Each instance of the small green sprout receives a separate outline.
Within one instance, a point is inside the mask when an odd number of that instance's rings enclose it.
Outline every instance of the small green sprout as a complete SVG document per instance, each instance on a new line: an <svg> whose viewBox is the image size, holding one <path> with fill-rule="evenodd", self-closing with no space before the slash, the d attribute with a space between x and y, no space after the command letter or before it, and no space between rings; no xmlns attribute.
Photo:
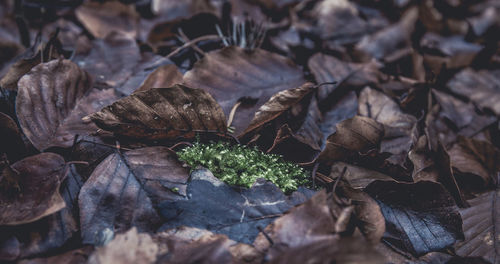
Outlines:
<svg viewBox="0 0 500 264"><path fill-rule="evenodd" d="M175 193L179 193L179 188L178 187L174 187L170 189L172 190L171 191Z"/></svg>
<svg viewBox="0 0 500 264"><path fill-rule="evenodd" d="M221 142L206 144L195 142L192 146L185 148L177 153L180 159L185 162L193 168L200 165L208 169L218 178L228 184L246 187L250 187L259 178L264 178L274 183L282 190L287 193L297 190L298 186L308 184L308 177L304 169L292 163L284 161L281 156L274 154L265 154L255 148L251 148L241 145L237 145L231 146L230 144Z"/></svg>

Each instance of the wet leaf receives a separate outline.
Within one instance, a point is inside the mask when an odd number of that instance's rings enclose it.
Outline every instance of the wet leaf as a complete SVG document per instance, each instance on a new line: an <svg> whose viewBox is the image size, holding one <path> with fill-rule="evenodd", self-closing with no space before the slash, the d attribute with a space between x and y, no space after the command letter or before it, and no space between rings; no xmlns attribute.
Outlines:
<svg viewBox="0 0 500 264"><path fill-rule="evenodd" d="M466 68L455 75L447 84L451 91L460 95L467 97L479 107L482 109L487 109L493 111L498 116L500 116L500 104L497 103L500 99L499 85L500 81L498 71L486 71L488 70L475 71L470 68Z"/></svg>
<svg viewBox="0 0 500 264"><path fill-rule="evenodd" d="M336 132L336 125L340 122L353 117L357 115L358 109L358 99L354 91L342 97L339 101L334 104L329 106L325 112L324 110L319 126L321 131L323 135L322 141L322 147L326 144L327 138L330 135Z"/></svg>
<svg viewBox="0 0 500 264"><path fill-rule="evenodd" d="M418 10L414 8L406 11L399 22L394 24L379 31L372 35L363 37L360 42L357 43L355 49L364 55L385 61L393 61L410 52L409 48L411 43L410 41L411 33L413 32L415 24L418 18Z"/></svg>
<svg viewBox="0 0 500 264"><path fill-rule="evenodd" d="M337 179L339 177L347 181L352 188L359 189L363 189L367 186L372 182L378 180L394 180L391 177L382 173L364 168L359 166L352 165L344 162L334 162L331 167L329 178L333 179Z"/></svg>
<svg viewBox="0 0 500 264"><path fill-rule="evenodd" d="M342 61L332 56L326 55L321 53L317 53L310 58L308 62L308 66L318 83L331 82L337 82L338 86L330 85L323 85L318 88L318 98L320 102L328 98L328 97L340 84L347 86L363 87L367 85L376 84L383 75L378 70L378 65L372 62L368 63L354 63Z"/></svg>
<svg viewBox="0 0 500 264"><path fill-rule="evenodd" d="M19 191L14 193L4 192L0 193L0 203L3 209L0 215L0 225L16 225L33 222L43 217L54 213L62 209L66 206L64 201L59 192L59 186L64 177L65 162L61 156L51 153L44 153L26 158L13 164L12 169L16 174Z"/></svg>
<svg viewBox="0 0 500 264"><path fill-rule="evenodd" d="M359 116L343 121L336 125L336 132L328 137L325 149L320 154L317 161L326 165L330 165L335 161L340 161L359 152L366 151L377 147L384 134L384 128L381 124L370 118Z"/></svg>
<svg viewBox="0 0 500 264"><path fill-rule="evenodd" d="M415 183L402 183L392 182L376 181L367 186L365 191L377 201L386 220L386 232L384 236L384 241L397 248L415 255L420 256L429 252L441 250L448 248L458 241L463 239L462 224L461 218L453 199L441 185L437 183L426 181L422 181Z"/></svg>
<svg viewBox="0 0 500 264"><path fill-rule="evenodd" d="M210 93L222 108L227 117L235 104L241 101L242 105L238 107L232 124L235 128L235 135L240 135L249 125L256 111L273 95L280 91L298 87L305 83L301 70L289 59L263 50L257 49L249 52L237 47L229 47L208 54L194 65L193 69L184 74L184 81L187 86L200 88Z"/></svg>
<svg viewBox="0 0 500 264"><path fill-rule="evenodd" d="M497 174L500 169L500 150L488 142L484 141L460 137L457 143L449 151L451 162L454 171L455 171L459 174L473 175L479 178L480 185L482 189L488 186L493 186L497 184Z"/></svg>
<svg viewBox="0 0 500 264"><path fill-rule="evenodd" d="M225 184L213 176L210 171L204 169L191 172L191 180L187 188L187 195L190 199L171 202L165 202L160 205L162 216L167 219L160 230L166 230L182 225L206 229L215 233L224 234L233 240L245 243L251 243L257 235L259 231L258 227L264 227L292 207L305 201L312 191L305 190L298 191L287 197L273 184L264 180L258 180L250 189L243 189L239 191Z"/></svg>
<svg viewBox="0 0 500 264"><path fill-rule="evenodd" d="M359 99L359 106L358 111L359 115L369 117L384 125L384 135L380 147L380 152L388 152L393 154L388 160L395 164L403 165L406 159L408 152L413 144L416 136L416 127L417 119L411 115L403 113L398 105L386 95L382 93L367 87L361 91Z"/></svg>
<svg viewBox="0 0 500 264"><path fill-rule="evenodd" d="M84 135L95 131L96 127L81 120L82 117L115 100L116 98L112 90L103 90L91 89L91 80L87 73L81 69L75 64L67 60L56 60L41 64L35 67L19 81L19 90L16 102L16 112L23 132L38 150L44 150L50 147L70 147L76 134Z"/></svg>
<svg viewBox="0 0 500 264"><path fill-rule="evenodd" d="M483 129L487 126L491 124L496 120L494 117L490 116L481 115L476 112L473 105L465 103L454 97L445 93L435 90L432 91L442 109L439 113L454 124L456 129L459 129L459 134L466 136L473 136L479 131ZM447 140L451 141L452 139Z"/></svg>
<svg viewBox="0 0 500 264"><path fill-rule="evenodd" d="M0 259L7 260L30 257L46 253L58 249L71 239L76 237L77 231L79 230L78 221L78 208L77 200L80 189L83 184L81 177L75 170L74 165L70 165L70 169L68 174L59 189L62 197L67 207L55 213L44 217L32 223L10 226L0 227Z"/></svg>
<svg viewBox="0 0 500 264"><path fill-rule="evenodd" d="M92 2L86 2L78 7L75 11L76 16L89 32L96 38L104 38L112 32L118 32L133 38L135 38L139 29L138 24L139 15L135 11L133 6L123 4L118 1L109 1L104 3Z"/></svg>
<svg viewBox="0 0 500 264"><path fill-rule="evenodd" d="M141 56L139 48L134 38L117 32L113 32L101 39L95 39L84 48L78 49L75 53L73 60L80 68L86 71L92 76L95 83L117 88L121 85L125 83L132 74L141 60Z"/></svg>
<svg viewBox="0 0 500 264"><path fill-rule="evenodd" d="M152 89L135 93L112 104L93 114L88 117L93 121L101 128L114 132L114 134L137 138L160 139L173 139L179 136L190 134L194 137L194 132L207 132L224 134L226 131L225 118L221 108L208 93L200 89L193 89L183 85L176 85L169 88Z"/></svg>
<svg viewBox="0 0 500 264"><path fill-rule="evenodd" d="M429 143L426 135L420 137L414 148L410 151L408 155L413 164L413 170L412 177L415 182L422 181L428 181L439 182L445 187L455 200L457 204L462 207L467 206L467 204L453 174L450 162L450 157L443 145L439 141L436 150L428 149Z"/></svg>
<svg viewBox="0 0 500 264"><path fill-rule="evenodd" d="M99 164L82 188L79 196L80 218L82 236L83 242L93 244L97 242L96 238L109 231L118 233L123 232L132 226L136 226L139 231L153 231L159 226L161 219L156 210L158 203L167 200L174 200L183 199L186 195L186 187L188 176L187 172L176 159L168 148L162 147L151 147L133 150L123 154L115 153L109 156Z"/></svg>
<svg viewBox="0 0 500 264"><path fill-rule="evenodd" d="M455 247L456 252L459 256L470 257L483 257L492 263L497 263L500 258L499 250L500 246L500 242L499 238L500 234L500 204L499 191L497 190L484 193L473 199L468 201L472 207L461 209L460 211L463 221L463 227L465 236L465 240L456 244Z"/></svg>

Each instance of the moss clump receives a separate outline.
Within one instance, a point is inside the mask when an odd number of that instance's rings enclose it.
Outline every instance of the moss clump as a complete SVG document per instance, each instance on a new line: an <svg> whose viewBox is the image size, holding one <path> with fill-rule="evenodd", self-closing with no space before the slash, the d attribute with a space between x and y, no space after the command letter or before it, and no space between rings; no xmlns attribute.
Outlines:
<svg viewBox="0 0 500 264"><path fill-rule="evenodd" d="M199 165L207 168L218 178L228 184L246 187L250 187L259 178L264 178L274 183L282 190L286 193L296 190L300 185L308 183L307 176L304 169L292 163L284 161L281 156L273 154L265 154L258 150L241 145L236 145L232 146L226 143L219 142L217 143L203 144L196 142L192 146L185 148L177 153L180 159L185 162L193 168Z"/></svg>

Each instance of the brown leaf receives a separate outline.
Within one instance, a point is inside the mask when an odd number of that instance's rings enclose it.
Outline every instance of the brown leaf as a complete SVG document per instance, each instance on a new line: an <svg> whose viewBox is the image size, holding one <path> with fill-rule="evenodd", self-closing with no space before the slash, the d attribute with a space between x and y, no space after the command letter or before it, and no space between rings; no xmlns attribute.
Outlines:
<svg viewBox="0 0 500 264"><path fill-rule="evenodd" d="M162 88L174 86L175 84L179 84L183 82L183 76L175 65L166 65L159 67L150 74L148 76L142 83L138 89L133 92L139 92L154 88Z"/></svg>
<svg viewBox="0 0 500 264"><path fill-rule="evenodd" d="M59 189L66 205L66 207L55 213L44 217L34 222L30 223L13 226L6 226L0 227L0 260L12 260L35 256L56 250L63 246L69 240L76 237L77 231L79 230L78 219L78 206L77 202L78 194L83 183L81 178L75 170L74 165L70 165L69 173Z"/></svg>
<svg viewBox="0 0 500 264"><path fill-rule="evenodd" d="M64 177L65 161L61 156L51 153L43 153L30 157L26 158L13 164L12 168L17 174L20 191L13 193L4 192L0 193L0 204L3 209L0 216L0 225L16 225L33 222L43 217L54 213L62 209L66 206L64 201L59 192L59 187L61 182Z"/></svg>
<svg viewBox="0 0 500 264"><path fill-rule="evenodd" d="M451 91L460 95L467 97L479 107L482 109L488 109L494 112L498 116L500 116L500 104L497 103L500 101L500 80L498 71L486 71L488 70L475 71L470 68L466 68L455 75L447 84L447 85Z"/></svg>
<svg viewBox="0 0 500 264"><path fill-rule="evenodd" d="M172 154L170 150L164 147L150 147L133 150L124 154L116 153L109 156L97 167L82 188L79 197L81 231L84 243L97 243L96 238L109 230L116 232L122 232L135 225L140 231L152 231L159 227L161 220L156 210L157 204L162 201L183 199L186 195L186 187L188 176L187 172Z"/></svg>
<svg viewBox="0 0 500 264"><path fill-rule="evenodd" d="M384 234L386 228L385 224L385 220L380 208L376 201L363 191L354 189L347 185L344 185L339 188L339 192L345 197L350 200L350 202L354 207L353 215L355 219L355 224L360 230L367 240L369 242L374 245L380 242Z"/></svg>
<svg viewBox="0 0 500 264"><path fill-rule="evenodd" d="M10 66L6 74L1 78L0 83L0 87L5 89L12 90L16 91L18 86L18 81L35 66L43 62L42 59L43 57L44 61L49 61L53 59L59 58L59 53L60 43L58 39L54 37L44 46L40 45L41 50L29 49L24 52L19 59Z"/></svg>
<svg viewBox="0 0 500 264"><path fill-rule="evenodd" d="M0 153L6 153L10 161L16 161L22 158L26 153L26 148L22 139L21 133L15 121L9 116L5 114L0 112Z"/></svg>
<svg viewBox="0 0 500 264"><path fill-rule="evenodd" d="M370 36L365 36L361 41L356 44L355 49L365 56L367 55L376 59L391 62L411 51L405 51L410 48L410 41L411 33L413 32L415 24L418 18L418 10L415 8L411 8L404 14L399 22L383 29Z"/></svg>
<svg viewBox="0 0 500 264"><path fill-rule="evenodd" d="M277 118L281 115L287 111L291 109L296 105L307 95L314 91L315 85L311 83L306 83L301 86L297 88L281 91L274 95L264 104L257 110L254 117L247 128L240 137L244 137L251 133L255 133L257 129L261 128L266 124Z"/></svg>
<svg viewBox="0 0 500 264"><path fill-rule="evenodd" d="M320 154L317 160L326 165L330 165L335 161L339 161L356 153L369 150L377 147L384 134L384 130L383 126L371 118L359 116L343 121L336 125L337 129L336 132L328 137L325 149Z"/></svg>
<svg viewBox="0 0 500 264"><path fill-rule="evenodd" d="M139 16L132 5L126 5L116 1L108 1L103 3L93 2L86 2L78 7L75 11L76 16L89 32L96 38L104 38L112 32L118 32L133 38L137 36Z"/></svg>
<svg viewBox="0 0 500 264"><path fill-rule="evenodd" d="M417 119L411 115L403 113L398 105L386 95L371 88L367 87L362 90L359 99L359 104L358 113L362 116L367 116L384 125L384 137L381 142L380 151L392 153L394 155L387 159L394 164L403 165L406 159L409 150L413 144L417 133L416 129Z"/></svg>
<svg viewBox="0 0 500 264"><path fill-rule="evenodd" d="M314 8L311 15L317 21L317 25L315 29L319 31L320 36L324 39L330 40L337 45L344 45L358 42L365 34L373 32L388 24L385 19L370 20L366 19L366 15L361 13L355 4L345 0L325 0L319 2Z"/></svg>
<svg viewBox="0 0 500 264"><path fill-rule="evenodd" d="M177 19L184 18L188 18L193 16L199 13L207 13L216 12L216 10L211 2L207 0L187 0L183 1L163 0L152 0L151 7L153 13L160 17L162 21L171 21Z"/></svg>
<svg viewBox="0 0 500 264"><path fill-rule="evenodd" d="M96 127L91 124L84 123L81 118L116 99L113 90L91 90L91 80L87 73L69 60L55 60L50 62L41 64L35 67L19 81L19 90L16 102L16 112L23 132L38 150L44 150L50 147L68 147L72 145L75 134L83 135L95 131Z"/></svg>
<svg viewBox="0 0 500 264"><path fill-rule="evenodd" d="M124 84L137 68L141 60L141 56L139 48L134 38L117 32L113 32L102 39L95 39L90 43L87 44L88 47L76 50L73 60L76 64L91 75L95 83L117 88L118 91L123 92L118 89L120 85Z"/></svg>
<svg viewBox="0 0 500 264"><path fill-rule="evenodd" d="M85 247L72 250L59 255L49 257L45 258L38 258L22 260L17 263L22 264L69 264L67 263L76 264L86 264L89 256L93 250L93 246L85 246Z"/></svg>
<svg viewBox="0 0 500 264"><path fill-rule="evenodd" d="M200 89L193 89L183 85L176 85L169 88L164 88L152 89L141 92L135 93L125 98L119 100L111 105L104 108L100 111L89 115L89 118L96 123L99 127L113 132L118 135L138 138L157 139L173 139L179 136L195 132L213 132L225 134L226 130L225 118L221 108L208 93Z"/></svg>
<svg viewBox="0 0 500 264"><path fill-rule="evenodd" d="M335 89L342 84L351 88L352 86L359 87L364 87L364 86L378 83L379 79L382 75L378 70L378 65L372 62L363 64L359 63L344 62L332 56L326 55L322 53L317 53L310 58L308 62L308 66L318 83L331 82L337 82L338 86L330 85L323 85L318 88L318 98L320 102L328 98L328 97Z"/></svg>
<svg viewBox="0 0 500 264"><path fill-rule="evenodd" d="M463 220L463 227L465 234L465 240L456 244L455 247L456 253L460 256L475 257L473 256L483 257L492 263L498 263L500 256L500 205L499 190L489 192L485 193L473 199L468 201L471 207L459 210Z"/></svg>
<svg viewBox="0 0 500 264"><path fill-rule="evenodd" d="M98 247L89 258L87 263L92 264L119 263L127 264L140 263L147 264L156 262L159 250L159 246L148 233L138 233L137 228L133 227L125 233L117 235L113 240L103 247Z"/></svg>
<svg viewBox="0 0 500 264"><path fill-rule="evenodd" d="M356 189L363 189L372 182L376 180L393 180L393 178L385 174L376 171L353 165L343 162L334 162L331 167L329 178L336 179L340 177L348 182L350 186Z"/></svg>
<svg viewBox="0 0 500 264"><path fill-rule="evenodd" d="M467 175L473 175L479 178L481 189L490 186L496 185L497 175L498 171L500 171L500 151L493 145L488 142L484 141L460 137L458 141L449 151L452 166L454 171L458 172L462 177L467 177ZM466 179L463 183L467 183ZM472 184L470 181L468 184Z"/></svg>
<svg viewBox="0 0 500 264"><path fill-rule="evenodd" d="M314 241L308 244L295 248L287 250L282 254L269 261L269 263L279 263L283 264L296 263L348 263L371 264L383 264L387 263L384 257L368 243L364 240L357 237L338 238L334 236L331 236L319 241Z"/></svg>
<svg viewBox="0 0 500 264"><path fill-rule="evenodd" d="M469 103L465 103L452 96L434 89L432 91L441 107L440 115L451 121L456 127L461 135L470 137L476 134L487 126L496 121L496 119L492 116L487 116L476 113L473 105ZM451 139L445 142L452 142L452 139Z"/></svg>
<svg viewBox="0 0 500 264"><path fill-rule="evenodd" d="M323 190L318 193L305 203L290 210L290 212L277 219L263 230L257 237L254 242L254 246L261 251L267 252L266 256L271 259L276 257L290 249L294 249L318 241L338 241L339 237L338 233L346 231L342 226L337 224L337 220L342 214L348 219L343 220L349 222L351 213L353 209L352 207L344 207L335 203L331 195L329 195ZM269 243L269 238L273 243Z"/></svg>
<svg viewBox="0 0 500 264"><path fill-rule="evenodd" d="M154 239L160 243L168 245L168 252L162 256L159 262L164 263L261 263L263 255L250 245L236 242L221 234L215 234L206 230L189 227L178 227L180 228L171 229L161 233L157 233Z"/></svg>
<svg viewBox="0 0 500 264"><path fill-rule="evenodd" d="M235 135L240 135L248 126L258 108L268 101L271 96L280 91L298 87L305 82L302 72L292 61L282 56L258 49L249 52L233 46L209 53L195 64L193 68L184 75L184 81L187 86L200 88L210 93L223 109L224 113L228 116L235 104L241 101L243 104L238 107L232 124L235 128Z"/></svg>
<svg viewBox="0 0 500 264"><path fill-rule="evenodd" d="M458 205L462 207L466 206L467 204L453 174L450 163L450 157L444 146L439 142L436 150L429 149L429 144L427 140L427 136L423 135L419 139L414 148L410 151L408 155L413 164L413 170L412 177L415 182L422 181L432 181L441 183L453 197Z"/></svg>
<svg viewBox="0 0 500 264"><path fill-rule="evenodd" d="M365 187L365 191L377 201L386 220L386 232L384 235L384 241L399 249L410 253L416 256L420 256L430 252L442 250L451 246L458 241L463 239L462 222L453 198L449 194L440 184L428 181L422 181L415 183L400 183L392 181L376 181Z"/></svg>

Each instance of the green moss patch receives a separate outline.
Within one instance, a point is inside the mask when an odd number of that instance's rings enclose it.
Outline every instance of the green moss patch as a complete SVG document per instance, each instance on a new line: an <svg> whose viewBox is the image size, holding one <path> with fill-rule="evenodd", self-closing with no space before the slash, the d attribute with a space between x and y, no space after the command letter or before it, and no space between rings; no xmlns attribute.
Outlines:
<svg viewBox="0 0 500 264"><path fill-rule="evenodd" d="M180 159L185 162L193 168L199 165L207 168L218 178L227 184L245 187L250 187L259 178L264 178L274 183L282 190L286 193L294 191L300 186L308 183L308 176L304 169L292 163L284 161L281 156L273 154L266 154L256 149L247 147L242 145L231 145L223 142L204 144L196 142L192 146L185 148L177 153Z"/></svg>

